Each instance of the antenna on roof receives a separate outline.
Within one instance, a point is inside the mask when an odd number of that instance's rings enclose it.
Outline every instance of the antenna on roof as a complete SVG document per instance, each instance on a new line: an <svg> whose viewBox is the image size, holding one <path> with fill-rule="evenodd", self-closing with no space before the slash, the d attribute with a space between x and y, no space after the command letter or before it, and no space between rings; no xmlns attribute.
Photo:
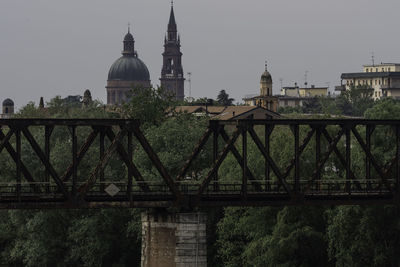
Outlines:
<svg viewBox="0 0 400 267"><path fill-rule="evenodd" d="M374 66L375 64L374 63L375 57L374 56L374 52L371 52L372 65Z"/></svg>
<svg viewBox="0 0 400 267"><path fill-rule="evenodd" d="M304 82L306 89L307 87L307 83L308 85L307 81L308 71L306 70L304 75L305 83Z"/></svg>

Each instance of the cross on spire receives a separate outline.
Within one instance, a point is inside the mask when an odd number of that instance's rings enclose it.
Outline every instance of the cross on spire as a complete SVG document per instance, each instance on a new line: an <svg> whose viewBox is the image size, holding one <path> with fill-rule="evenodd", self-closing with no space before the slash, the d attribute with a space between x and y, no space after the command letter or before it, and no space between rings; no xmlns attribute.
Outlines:
<svg viewBox="0 0 400 267"><path fill-rule="evenodd" d="M173 8L173 0L171 0L171 5Z"/></svg>
<svg viewBox="0 0 400 267"><path fill-rule="evenodd" d="M265 71L267 71L267 60L265 60Z"/></svg>
<svg viewBox="0 0 400 267"><path fill-rule="evenodd" d="M130 28L131 24L128 22L127 26L128 24L128 33L130 33Z"/></svg>

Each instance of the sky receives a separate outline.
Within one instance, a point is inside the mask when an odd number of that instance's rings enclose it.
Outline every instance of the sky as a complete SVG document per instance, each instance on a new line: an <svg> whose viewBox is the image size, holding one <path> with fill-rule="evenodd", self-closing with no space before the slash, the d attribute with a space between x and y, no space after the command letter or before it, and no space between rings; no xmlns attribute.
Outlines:
<svg viewBox="0 0 400 267"><path fill-rule="evenodd" d="M245 95L259 93L259 81L264 68L264 61L268 60L268 69L272 76L274 94L280 94L281 79L283 86L291 86L295 83L304 84L306 70L308 85L329 86L332 91L335 85L339 85L341 73L362 71L362 65L372 63L371 52L375 57L375 63L386 62L400 62L400 41L398 12L400 8L400 0L247 0L174 0L174 10L182 47L184 73L192 72L191 95L196 98L201 97L216 98L219 91L223 89L239 103ZM167 0L0 0L0 75L1 101L8 97L13 99L17 107L22 107L32 100L37 104L42 95L46 102L57 95L63 96L82 94L86 88L91 90L93 98L106 102L106 83L108 71L113 62L121 55L123 39L129 22L136 42L135 47L140 57L148 67L153 85L158 86L162 63L163 41L167 26L171 3ZM185 82L185 95L189 96L189 83Z"/></svg>

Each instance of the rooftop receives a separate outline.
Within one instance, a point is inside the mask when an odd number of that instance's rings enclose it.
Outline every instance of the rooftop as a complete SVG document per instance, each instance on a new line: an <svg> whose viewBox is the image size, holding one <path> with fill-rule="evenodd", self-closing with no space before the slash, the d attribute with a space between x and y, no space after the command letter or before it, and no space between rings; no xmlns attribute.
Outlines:
<svg viewBox="0 0 400 267"><path fill-rule="evenodd" d="M393 77L400 77L400 72L358 72L356 73L344 73L341 75L341 79L362 78L374 78Z"/></svg>
<svg viewBox="0 0 400 267"><path fill-rule="evenodd" d="M382 62L379 64L367 64L362 66L365 67L372 67L387 66L387 65L394 66L400 66L400 63L382 63Z"/></svg>

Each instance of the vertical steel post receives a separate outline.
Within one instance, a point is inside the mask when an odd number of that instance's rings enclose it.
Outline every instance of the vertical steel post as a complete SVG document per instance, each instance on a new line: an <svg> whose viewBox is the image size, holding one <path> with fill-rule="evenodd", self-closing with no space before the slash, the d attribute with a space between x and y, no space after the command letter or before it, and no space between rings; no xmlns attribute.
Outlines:
<svg viewBox="0 0 400 267"><path fill-rule="evenodd" d="M51 126L46 125L45 128L45 153L46 159L49 163L50 161L50 142L51 130ZM45 189L46 193L50 193L50 175L46 167L45 170Z"/></svg>
<svg viewBox="0 0 400 267"><path fill-rule="evenodd" d="M100 134L100 153L99 157L101 161L103 157L105 152L105 130L103 129L101 129ZM100 170L99 179L100 177L100 191L101 193L104 192L104 170Z"/></svg>
<svg viewBox="0 0 400 267"><path fill-rule="evenodd" d="M294 178L295 182L294 191L296 193L300 193L300 168L299 149L299 125L297 124L292 126L294 127L294 137L295 138L294 143L294 149L295 163Z"/></svg>
<svg viewBox="0 0 400 267"><path fill-rule="evenodd" d="M318 185L321 179L321 174L318 167L319 167L319 165L321 154L321 128L318 126L316 130L316 136L315 134L316 140L316 155L315 162L316 174L316 178L318 181ZM318 187L318 191L320 189L319 186Z"/></svg>
<svg viewBox="0 0 400 267"><path fill-rule="evenodd" d="M218 124L218 121L217 121L213 124L212 129L213 127L213 164L215 164L218 158L218 139L220 127ZM218 178L218 169L217 169L214 175L213 181L214 180L213 186L213 190L215 191L219 191Z"/></svg>
<svg viewBox="0 0 400 267"><path fill-rule="evenodd" d="M270 154L270 140L271 130L271 126L267 124L265 124L265 150L268 155ZM265 157L265 191L269 191L270 189L270 166L267 159Z"/></svg>
<svg viewBox="0 0 400 267"><path fill-rule="evenodd" d="M351 193L350 190L352 189L350 188L351 184L350 181L351 177L350 173L351 169L351 144L350 125L345 125L346 145L346 186L346 192Z"/></svg>
<svg viewBox="0 0 400 267"><path fill-rule="evenodd" d="M127 191L127 195L130 202L131 204L132 202L132 194L131 196L132 188L132 169L131 165L133 153L132 146L132 131L130 128L128 131L128 157L129 161L128 170L128 178Z"/></svg>
<svg viewBox="0 0 400 267"><path fill-rule="evenodd" d="M242 194L245 199L247 195L247 172L246 174L247 166L247 124L246 126L242 125L242 149L243 164L242 173Z"/></svg>
<svg viewBox="0 0 400 267"><path fill-rule="evenodd" d="M400 126L398 125L396 125L396 144L397 142L396 149L396 193L399 197L400 189Z"/></svg>
<svg viewBox="0 0 400 267"><path fill-rule="evenodd" d="M370 182L371 176L371 162L367 154L365 156L366 175L367 185L367 190L371 188L371 180ZM371 139L372 129L371 125L367 125L366 128L366 146L369 151L371 151Z"/></svg>
<svg viewBox="0 0 400 267"><path fill-rule="evenodd" d="M75 196L76 194L77 176L77 143L76 126L70 126L72 138L72 159L73 165L72 184L72 195Z"/></svg>
<svg viewBox="0 0 400 267"><path fill-rule="evenodd" d="M19 203L21 200L21 131L22 130L18 129L15 131L16 139L16 149L17 157L16 176L17 181L16 188L16 193L18 201Z"/></svg>

